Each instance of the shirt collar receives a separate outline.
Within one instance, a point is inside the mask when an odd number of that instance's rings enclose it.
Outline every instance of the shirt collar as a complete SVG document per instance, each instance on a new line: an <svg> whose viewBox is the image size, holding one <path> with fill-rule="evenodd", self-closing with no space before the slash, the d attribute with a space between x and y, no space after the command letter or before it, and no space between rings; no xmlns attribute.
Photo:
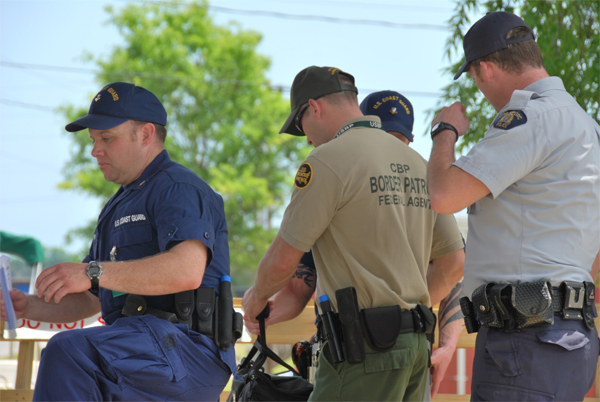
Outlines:
<svg viewBox="0 0 600 402"><path fill-rule="evenodd" d="M558 77L547 77L539 80L527 86L524 90L540 94L549 90L559 90L566 91L562 79Z"/></svg>
<svg viewBox="0 0 600 402"><path fill-rule="evenodd" d="M153 161L148 165L138 179L133 182L124 188L130 190L140 189L156 174L161 171L163 167L171 162L171 160L166 149L165 149L155 157Z"/></svg>
<svg viewBox="0 0 600 402"><path fill-rule="evenodd" d="M336 132L336 135L333 137L336 138L346 131L345 128L350 125L357 122L364 121L373 121L377 122L381 124L381 119L377 116L372 115L368 115L366 116L360 116L352 119L346 122L341 126L339 128Z"/></svg>

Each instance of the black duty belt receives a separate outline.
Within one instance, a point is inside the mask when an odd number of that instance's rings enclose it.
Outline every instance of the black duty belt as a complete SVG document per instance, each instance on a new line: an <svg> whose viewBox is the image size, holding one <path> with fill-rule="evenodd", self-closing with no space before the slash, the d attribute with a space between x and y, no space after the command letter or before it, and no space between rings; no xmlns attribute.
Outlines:
<svg viewBox="0 0 600 402"><path fill-rule="evenodd" d="M595 285L590 282L574 282L564 281L558 287L553 287L546 280L532 283L508 284L487 283L480 286L472 293L471 301L465 297L460 300L462 310L465 317L465 325L469 333L477 332L480 326L508 330L517 330L535 325L554 324L554 315L560 315L562 319L583 321L588 329L592 329L594 325L595 309Z"/></svg>

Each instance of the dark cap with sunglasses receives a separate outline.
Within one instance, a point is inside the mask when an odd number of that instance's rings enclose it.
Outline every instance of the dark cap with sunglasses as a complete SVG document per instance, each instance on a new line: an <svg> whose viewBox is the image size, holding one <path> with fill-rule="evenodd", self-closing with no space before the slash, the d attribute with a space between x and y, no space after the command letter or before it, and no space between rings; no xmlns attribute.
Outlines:
<svg viewBox="0 0 600 402"><path fill-rule="evenodd" d="M340 81L340 75L347 76L354 85L354 78L352 75L333 67L323 67L311 66L298 73L293 82L290 94L291 112L279 133L286 133L297 136L302 136L306 135L302 132L300 122L302 115L300 111L304 112L305 108L300 109L304 105L311 99L316 99L336 92L347 91L352 91L358 93L357 88L353 85L343 84Z"/></svg>

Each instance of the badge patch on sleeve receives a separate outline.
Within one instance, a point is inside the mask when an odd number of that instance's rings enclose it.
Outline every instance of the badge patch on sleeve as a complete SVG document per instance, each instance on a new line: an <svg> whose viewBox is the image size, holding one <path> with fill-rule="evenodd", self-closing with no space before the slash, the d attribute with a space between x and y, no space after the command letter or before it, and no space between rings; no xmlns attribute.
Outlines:
<svg viewBox="0 0 600 402"><path fill-rule="evenodd" d="M526 123L527 122L527 118L525 114L522 110L513 110L505 112L494 121L493 126L495 128L506 130L509 130L513 128Z"/></svg>
<svg viewBox="0 0 600 402"><path fill-rule="evenodd" d="M310 164L305 162L300 166L298 171L295 177L295 186L300 189L304 189L310 184L312 177L312 168Z"/></svg>

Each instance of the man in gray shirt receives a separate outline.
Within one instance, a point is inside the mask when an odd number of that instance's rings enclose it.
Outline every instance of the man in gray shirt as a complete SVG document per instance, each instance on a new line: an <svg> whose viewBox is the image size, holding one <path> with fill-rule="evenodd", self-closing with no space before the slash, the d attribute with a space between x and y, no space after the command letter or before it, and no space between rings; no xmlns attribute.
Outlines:
<svg viewBox="0 0 600 402"><path fill-rule="evenodd" d="M534 34L521 18L506 12L493 12L488 14L473 25L464 38L465 62L454 78L467 71L498 114L484 138L465 155L455 161L454 144L469 128L464 106L458 102L442 109L432 122L433 146L428 169L428 181L432 207L439 213L453 213L469 206L469 230L465 268L464 290L471 300L470 310L471 330L475 331L479 325L473 370L472 400L582 400L594 381L598 356L598 335L592 318L596 316L593 284L598 273L600 240L600 128L566 91L561 79L547 74Z"/></svg>

